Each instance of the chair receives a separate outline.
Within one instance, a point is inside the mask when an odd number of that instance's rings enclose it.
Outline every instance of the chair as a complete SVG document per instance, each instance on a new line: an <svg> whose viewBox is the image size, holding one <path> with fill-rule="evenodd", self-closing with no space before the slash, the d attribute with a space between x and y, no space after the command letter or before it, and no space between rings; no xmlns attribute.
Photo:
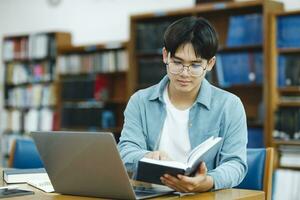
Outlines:
<svg viewBox="0 0 300 200"><path fill-rule="evenodd" d="M258 190L262 190L264 191L266 196L265 200L270 200L272 195L272 178L273 170L274 152L273 148L256 148L254 149L247 149L247 157L248 171L245 178L244 179L236 188L245 189Z"/></svg>
<svg viewBox="0 0 300 200"><path fill-rule="evenodd" d="M9 162L8 163L9 167L16 168L26 169L27 168L39 168L43 167L43 165L40 157L35 144L33 140L31 139L18 138L13 142L9 158Z"/></svg>

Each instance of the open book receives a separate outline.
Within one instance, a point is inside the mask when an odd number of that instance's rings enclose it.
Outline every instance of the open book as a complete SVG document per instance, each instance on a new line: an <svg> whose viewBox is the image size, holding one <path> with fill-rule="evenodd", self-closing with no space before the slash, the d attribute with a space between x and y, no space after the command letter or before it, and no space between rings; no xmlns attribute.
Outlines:
<svg viewBox="0 0 300 200"><path fill-rule="evenodd" d="M188 176L194 176L202 161L203 162L207 162L214 159L217 153L220 148L222 137L216 137L212 136L199 145L190 152L187 158L186 162L182 163L182 162L173 161L157 160L147 158L143 158L139 161L138 166L137 175L136 179L141 181L158 184L162 184L159 178L165 174L176 176L178 174L182 174Z"/></svg>

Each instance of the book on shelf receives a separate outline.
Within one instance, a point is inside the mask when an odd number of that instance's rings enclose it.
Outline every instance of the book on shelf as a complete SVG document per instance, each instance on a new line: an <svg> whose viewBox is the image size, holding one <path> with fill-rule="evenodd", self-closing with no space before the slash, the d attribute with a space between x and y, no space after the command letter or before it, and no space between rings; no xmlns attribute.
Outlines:
<svg viewBox="0 0 300 200"><path fill-rule="evenodd" d="M300 138L300 108L291 108L287 107L289 108L280 108L276 111L275 116L275 128L273 132L273 138L287 140L299 140Z"/></svg>
<svg viewBox="0 0 300 200"><path fill-rule="evenodd" d="M263 80L263 57L261 52L255 52L257 53L249 52L240 52L238 53L219 53L217 56L216 68L216 72L218 83L221 87L229 87L235 85L241 85L258 84L256 85L262 84Z"/></svg>
<svg viewBox="0 0 300 200"><path fill-rule="evenodd" d="M59 74L70 74L93 73L111 73L121 71L125 71L128 67L128 61L127 54L126 50L121 49L119 50L107 50L99 52L95 51L84 54L73 53L59 56L58 61L57 69Z"/></svg>
<svg viewBox="0 0 300 200"><path fill-rule="evenodd" d="M45 178L49 178L44 168L40 168L24 169L18 169L6 168L8 169L3 169L3 178L6 183L25 183L29 180Z"/></svg>
<svg viewBox="0 0 300 200"><path fill-rule="evenodd" d="M277 77L277 81L278 87L295 86L300 86L300 60L298 55L280 55L278 58Z"/></svg>
<svg viewBox="0 0 300 200"><path fill-rule="evenodd" d="M166 67L161 58L153 58L149 59L145 58L141 58L138 60L139 68L139 72L138 76L139 76L138 80L140 85L152 85L158 83L166 74Z"/></svg>
<svg viewBox="0 0 300 200"><path fill-rule="evenodd" d="M172 22L174 20L163 20L165 21L153 22L139 22L137 25L136 47L137 50L142 53L153 53L157 52L158 48L160 51L162 44L163 46L163 37L164 33L167 28Z"/></svg>
<svg viewBox="0 0 300 200"><path fill-rule="evenodd" d="M300 46L300 35L298 34L294 34L300 31L300 15L290 15L288 16L279 16L277 19L277 46L280 48L299 48Z"/></svg>
<svg viewBox="0 0 300 200"><path fill-rule="evenodd" d="M54 58L56 53L55 51L56 45L55 37L54 35L41 33L42 34L32 34L28 36L20 37L13 37L5 38L3 44L3 59L6 61L12 61L16 59L20 60L31 59L43 59L49 57L50 57Z"/></svg>
<svg viewBox="0 0 300 200"><path fill-rule="evenodd" d="M280 169L276 169L274 173L274 191L272 199L276 200L289 199L298 199L300 195L300 189L299 191L300 185L300 173L298 170Z"/></svg>
<svg viewBox="0 0 300 200"><path fill-rule="evenodd" d="M262 15L259 13L255 13L253 14L239 15L231 16L229 19L229 25L227 37L227 46L232 47L236 46L255 45L261 45L262 43L263 28L262 19Z"/></svg>
<svg viewBox="0 0 300 200"><path fill-rule="evenodd" d="M196 147L190 152L185 162L172 161L162 160L157 160L146 158L142 158L138 163L137 180L157 184L162 184L160 178L165 174L169 174L175 176L178 174L189 176L194 176L202 162L207 162L215 158L216 155L220 148L222 137L216 137L212 136Z"/></svg>
<svg viewBox="0 0 300 200"><path fill-rule="evenodd" d="M116 117L113 110L114 109L104 108L102 104L98 106L97 104L86 102L88 103L83 103L79 105L78 104L74 105L69 105L71 104L64 105L62 109L61 126L65 128L75 127L98 128L112 128L115 126L116 122Z"/></svg>
<svg viewBox="0 0 300 200"><path fill-rule="evenodd" d="M102 75L97 75L94 84L94 99L100 101L100 100L104 101L109 99L110 93L108 92L112 91L110 89L111 83L110 79L107 75L101 74Z"/></svg>

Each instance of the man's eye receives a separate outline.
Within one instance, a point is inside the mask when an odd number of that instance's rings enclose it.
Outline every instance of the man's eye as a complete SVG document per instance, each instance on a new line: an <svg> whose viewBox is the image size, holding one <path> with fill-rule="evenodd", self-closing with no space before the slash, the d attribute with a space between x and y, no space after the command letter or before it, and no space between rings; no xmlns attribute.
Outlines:
<svg viewBox="0 0 300 200"><path fill-rule="evenodd" d="M203 65L199 64L192 64L192 67L195 68L199 68Z"/></svg>
<svg viewBox="0 0 300 200"><path fill-rule="evenodd" d="M179 64L183 64L182 63L178 61L174 61L174 64L181 65Z"/></svg>

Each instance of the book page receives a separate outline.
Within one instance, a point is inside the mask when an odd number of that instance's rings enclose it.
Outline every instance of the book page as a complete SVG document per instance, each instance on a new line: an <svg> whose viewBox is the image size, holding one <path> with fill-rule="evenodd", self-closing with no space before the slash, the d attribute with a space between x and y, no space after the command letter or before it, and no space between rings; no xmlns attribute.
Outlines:
<svg viewBox="0 0 300 200"><path fill-rule="evenodd" d="M190 153L188 157L187 164L190 168L196 160L207 151L213 146L221 140L221 138L220 137L214 138L214 136L212 136L205 141L199 145Z"/></svg>
<svg viewBox="0 0 300 200"><path fill-rule="evenodd" d="M162 160L158 160L147 158L142 158L140 161L154 164L166 166L171 167L183 169L186 169L187 167L187 165L183 163L176 161Z"/></svg>

